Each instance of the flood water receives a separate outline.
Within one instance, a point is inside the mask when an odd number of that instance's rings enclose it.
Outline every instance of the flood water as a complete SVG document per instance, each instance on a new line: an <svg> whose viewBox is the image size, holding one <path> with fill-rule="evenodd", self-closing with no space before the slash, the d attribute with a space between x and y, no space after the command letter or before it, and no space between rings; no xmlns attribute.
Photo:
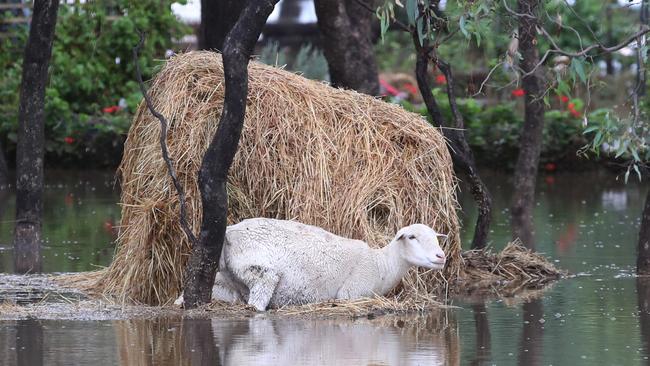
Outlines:
<svg viewBox="0 0 650 366"><path fill-rule="evenodd" d="M648 187L632 180L626 185L607 172L584 173L562 173L540 176L536 212L536 233L538 250L577 276L557 283L536 300L514 299L483 301L452 301L458 308L433 312L427 316L385 317L373 320L361 319L354 321L279 319L262 316L236 320L172 319L91 321L26 319L0 322L0 365L95 365L100 364L157 365L209 364L214 365L483 365L646 365L650 354L650 284L634 278L635 250L643 201ZM46 190L43 265L47 272L84 271L108 264L113 253L114 225L119 219L118 196L109 173L57 172L49 176ZM494 250L500 250L510 238L507 209L512 189L506 175L484 172L494 198L496 211L491 239ZM0 201L0 272L12 272L11 236L14 206L12 193L5 193ZM469 243L474 212L471 197L463 193L460 202L466 208L464 242Z"/></svg>

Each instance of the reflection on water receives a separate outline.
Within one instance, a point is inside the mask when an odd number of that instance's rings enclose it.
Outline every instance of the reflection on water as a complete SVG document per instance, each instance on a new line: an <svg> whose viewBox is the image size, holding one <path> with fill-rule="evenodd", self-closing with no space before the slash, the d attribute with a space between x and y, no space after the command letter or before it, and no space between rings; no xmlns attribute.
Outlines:
<svg viewBox="0 0 650 366"><path fill-rule="evenodd" d="M92 326L83 326L84 322L64 321L30 320L0 323L0 360L3 365L84 365L107 364L134 365L428 365L460 365L458 330L449 323L443 313L436 312L426 317L407 317L352 321L281 319L260 317L238 320L169 319L94 322Z"/></svg>
<svg viewBox="0 0 650 366"><path fill-rule="evenodd" d="M535 211L535 234L539 249L559 266L581 276L559 282L540 298L532 301L519 298L484 303L453 301L460 309L449 310L445 315L426 318L382 318L371 321L320 321L258 317L240 320L158 319L104 322L62 321L41 320L0 322L0 364L94 365L99 364L146 365L233 364L330 364L353 365L363 364L526 365L646 365L650 351L650 281L633 277L640 215L648 185L632 181L628 185L603 171L574 174L559 174L539 180ZM118 197L111 187L111 175L89 177L71 174L49 183L46 193L45 244L43 250L45 271L81 271L107 264L112 253L113 227L119 220ZM486 181L494 197L495 213L491 236L493 249L500 250L510 238L509 213L511 183L505 175L486 173ZM11 218L14 208L11 196L0 209L6 210L0 221L0 271L11 271ZM475 214L471 197L464 194L459 197L463 206L464 242L470 243Z"/></svg>
<svg viewBox="0 0 650 366"><path fill-rule="evenodd" d="M485 304L476 304L472 306L476 332L476 337L475 356L471 364L474 365L482 365L491 359L491 338L487 310Z"/></svg>
<svg viewBox="0 0 650 366"><path fill-rule="evenodd" d="M650 278L646 277L644 278L640 277L636 279L638 312L640 329L642 341L644 358L647 364L648 362L650 354Z"/></svg>
<svg viewBox="0 0 650 366"><path fill-rule="evenodd" d="M31 319L19 321L19 326L16 327L16 335L15 340L16 348L16 364L22 366L38 366L43 365L43 328L38 320Z"/></svg>
<svg viewBox="0 0 650 366"><path fill-rule="evenodd" d="M519 348L519 365L525 365L536 366L542 364L542 354L544 327L544 319L543 306L540 300L534 300L523 304L523 328Z"/></svg>
<svg viewBox="0 0 650 366"><path fill-rule="evenodd" d="M438 319L428 317L413 325L408 325L401 328L392 324L388 326L378 326L375 322L370 323L331 321L308 322L297 320L271 319L251 319L236 323L229 322L225 324L218 320L213 320L214 336L220 350L220 360L222 364L235 365L245 364L252 365L275 365L308 364L335 365L340 364L363 365L375 364L392 365L417 365L421 364L438 365L454 364L457 357L449 353L459 349L446 343L458 339L448 336L450 329L442 330L428 323L436 323Z"/></svg>
<svg viewBox="0 0 650 366"><path fill-rule="evenodd" d="M120 209L118 205L119 193L114 183L114 176L112 172L78 171L48 171L45 176L42 245L42 267L44 272L75 272L95 269L99 266L105 266L109 263L114 251L113 241L116 233L114 226L119 220ZM0 272L14 272L14 258L21 258L20 252L14 257L13 239L15 211L15 190L0 190Z"/></svg>

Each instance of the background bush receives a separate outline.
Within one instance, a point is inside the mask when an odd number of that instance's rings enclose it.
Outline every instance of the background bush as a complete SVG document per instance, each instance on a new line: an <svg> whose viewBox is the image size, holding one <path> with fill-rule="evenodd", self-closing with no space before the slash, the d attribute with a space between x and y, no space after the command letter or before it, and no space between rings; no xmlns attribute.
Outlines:
<svg viewBox="0 0 650 366"><path fill-rule="evenodd" d="M141 97L134 75L135 65L132 58L132 49L139 41L139 32L146 32L146 42L141 52L140 62L145 80L151 76L164 57L167 50L173 48L175 39L179 39L190 30L178 21L169 8L174 1L166 0L142 0L136 1L115 0L71 5L61 4L58 18L50 68L50 78L46 93L45 149L48 162L57 165L68 165L90 160L96 165L114 165L119 162L124 138ZM12 161L15 147L23 49L27 31L24 27L14 29L11 37L5 39L0 45L0 66L3 70L0 76L0 136Z"/></svg>

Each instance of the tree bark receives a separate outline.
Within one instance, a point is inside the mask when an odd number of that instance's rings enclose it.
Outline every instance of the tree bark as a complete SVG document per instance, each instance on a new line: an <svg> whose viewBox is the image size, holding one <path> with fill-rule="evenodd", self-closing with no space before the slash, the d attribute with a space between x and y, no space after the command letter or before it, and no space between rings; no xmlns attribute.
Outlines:
<svg viewBox="0 0 650 366"><path fill-rule="evenodd" d="M613 16L612 11L612 7L616 5L616 1L612 3L611 0L606 6L606 12L605 10L606 18L606 35L608 44L614 44L613 34L612 17ZM606 66L606 75L614 75L614 69L612 53L608 52L604 54L604 59Z"/></svg>
<svg viewBox="0 0 650 366"><path fill-rule="evenodd" d="M4 189L9 183L8 171L8 167L5 158L4 154L4 150L2 146L2 143L0 141L0 189Z"/></svg>
<svg viewBox="0 0 650 366"><path fill-rule="evenodd" d="M15 271L19 273L40 271L41 267L40 248L43 204L42 200L43 184L44 136L44 109L45 89L48 79L48 69L55 29L59 0L35 0L34 4L29 35L25 48L20 97L16 171L16 221L14 237L14 251Z"/></svg>
<svg viewBox="0 0 650 366"><path fill-rule="evenodd" d="M244 121L248 88L248 73L247 68L251 54L267 18L270 14L278 0L258 0L249 3L242 13L240 18L227 36L224 44L223 57L225 84L224 106L218 128L204 156L199 175L199 184L202 200L203 214L199 241L193 249L185 271L184 298L186 308L192 308L210 301L211 293L225 235L228 204L226 186L228 173L237 149Z"/></svg>
<svg viewBox="0 0 650 366"><path fill-rule="evenodd" d="M543 86L541 79L537 72L532 72L539 61L536 36L537 12L540 4L540 0L518 0L518 13L530 15L534 17L519 16L519 49L522 56L521 68L524 73L533 73L523 77L522 84L525 94L525 118L520 137L520 149L514 173L514 191L511 212L511 226L513 239L519 238L527 248L534 249L535 245L533 231L533 214L537 171L541 149L544 120Z"/></svg>
<svg viewBox="0 0 650 366"><path fill-rule="evenodd" d="M355 1L347 0L314 0L315 8L318 19L318 26L320 31L325 58L327 59L332 86L353 89L359 92L371 95L379 95L378 69L376 62L372 40L372 22L374 18L374 14L363 8ZM376 5L374 0L369 3L372 8Z"/></svg>
<svg viewBox="0 0 650 366"><path fill-rule="evenodd" d="M472 249L483 249L487 244L491 215L492 200L487 187L481 179L476 166L474 156L466 138L463 119L457 107L455 97L453 93L453 77L450 66L440 60L437 61L437 66L446 74L448 97L455 121L455 128L443 128L445 124L444 118L431 91L432 87L427 74L428 64L430 59L428 46L420 46L418 38L414 35L414 44L417 50L416 69L416 77L419 89L434 124L441 129L448 142L448 147L455 169L466 176L470 185L472 194L478 207L478 215L472 243Z"/></svg>
<svg viewBox="0 0 650 366"><path fill-rule="evenodd" d="M646 196L645 204L641 219L641 225L639 234L637 258L637 273L641 275L650 275L650 189Z"/></svg>
<svg viewBox="0 0 650 366"><path fill-rule="evenodd" d="M224 41L228 33L236 23L241 13L246 6L248 2L247 0L201 0L201 23L199 28L198 41L198 48L202 50L223 50Z"/></svg>
<svg viewBox="0 0 650 366"><path fill-rule="evenodd" d="M637 98L640 97L645 96L647 91L647 77L644 57L648 55L642 55L640 51L637 56L637 87L636 94ZM641 26L646 26L650 21L650 0L642 0L640 12L640 20ZM640 43L640 47L646 46L646 42L645 37L640 37L636 39Z"/></svg>

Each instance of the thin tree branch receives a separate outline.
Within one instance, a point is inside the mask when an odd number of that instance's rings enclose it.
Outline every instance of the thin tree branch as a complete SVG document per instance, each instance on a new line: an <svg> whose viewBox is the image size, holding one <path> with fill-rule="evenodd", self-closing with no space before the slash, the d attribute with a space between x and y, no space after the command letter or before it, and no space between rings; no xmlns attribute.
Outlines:
<svg viewBox="0 0 650 366"><path fill-rule="evenodd" d="M507 1L505 0L503 0L503 5L507 12L515 16L519 17L523 17L535 20L537 19L537 17L533 15L525 13L519 13L513 10L507 5Z"/></svg>
<svg viewBox="0 0 650 366"><path fill-rule="evenodd" d="M503 65L504 62L502 61L498 63L489 71L489 72L481 84L479 90L474 94L471 96L473 97L477 96L482 93L482 91L486 83L487 83L491 76L496 70L499 66Z"/></svg>
<svg viewBox="0 0 650 366"><path fill-rule="evenodd" d="M450 65L444 61L436 57L435 62L438 68L445 76L447 82L446 87L448 99L452 113L455 123L457 129L465 129L463 117L458 108L456 97L454 93L454 86L455 84L453 76Z"/></svg>
<svg viewBox="0 0 650 366"><path fill-rule="evenodd" d="M411 28L407 25L396 19L394 19L393 22L395 24L402 30L410 33L411 32ZM372 7L368 5L368 4L361 0L354 0L356 3L365 9L374 14L376 11L376 9L372 9Z"/></svg>
<svg viewBox="0 0 650 366"><path fill-rule="evenodd" d="M178 180L176 173L169 155L166 142L168 127L168 122L162 114L156 111L144 85L138 60L139 58L139 52L143 45L145 36L143 33L140 33L140 39L138 43L133 49L133 54L136 70L136 78L145 101L147 107L154 117L160 121L161 126L161 130L159 139L163 158L174 186L178 194L180 206L180 220L181 226L188 239L193 245L196 244L197 240L190 227L187 221L186 206L186 198L184 190Z"/></svg>
<svg viewBox="0 0 650 366"><path fill-rule="evenodd" d="M571 52L561 49L550 34L542 27L538 26L537 30L543 34L549 41L553 47L550 51L552 52L570 57L581 57L586 55L593 50L599 50L605 53L610 53L615 52L627 46L638 38L650 32L650 27L643 25L639 31L629 36L622 42L610 47L606 47L601 44L594 44L587 47L578 52Z"/></svg>

